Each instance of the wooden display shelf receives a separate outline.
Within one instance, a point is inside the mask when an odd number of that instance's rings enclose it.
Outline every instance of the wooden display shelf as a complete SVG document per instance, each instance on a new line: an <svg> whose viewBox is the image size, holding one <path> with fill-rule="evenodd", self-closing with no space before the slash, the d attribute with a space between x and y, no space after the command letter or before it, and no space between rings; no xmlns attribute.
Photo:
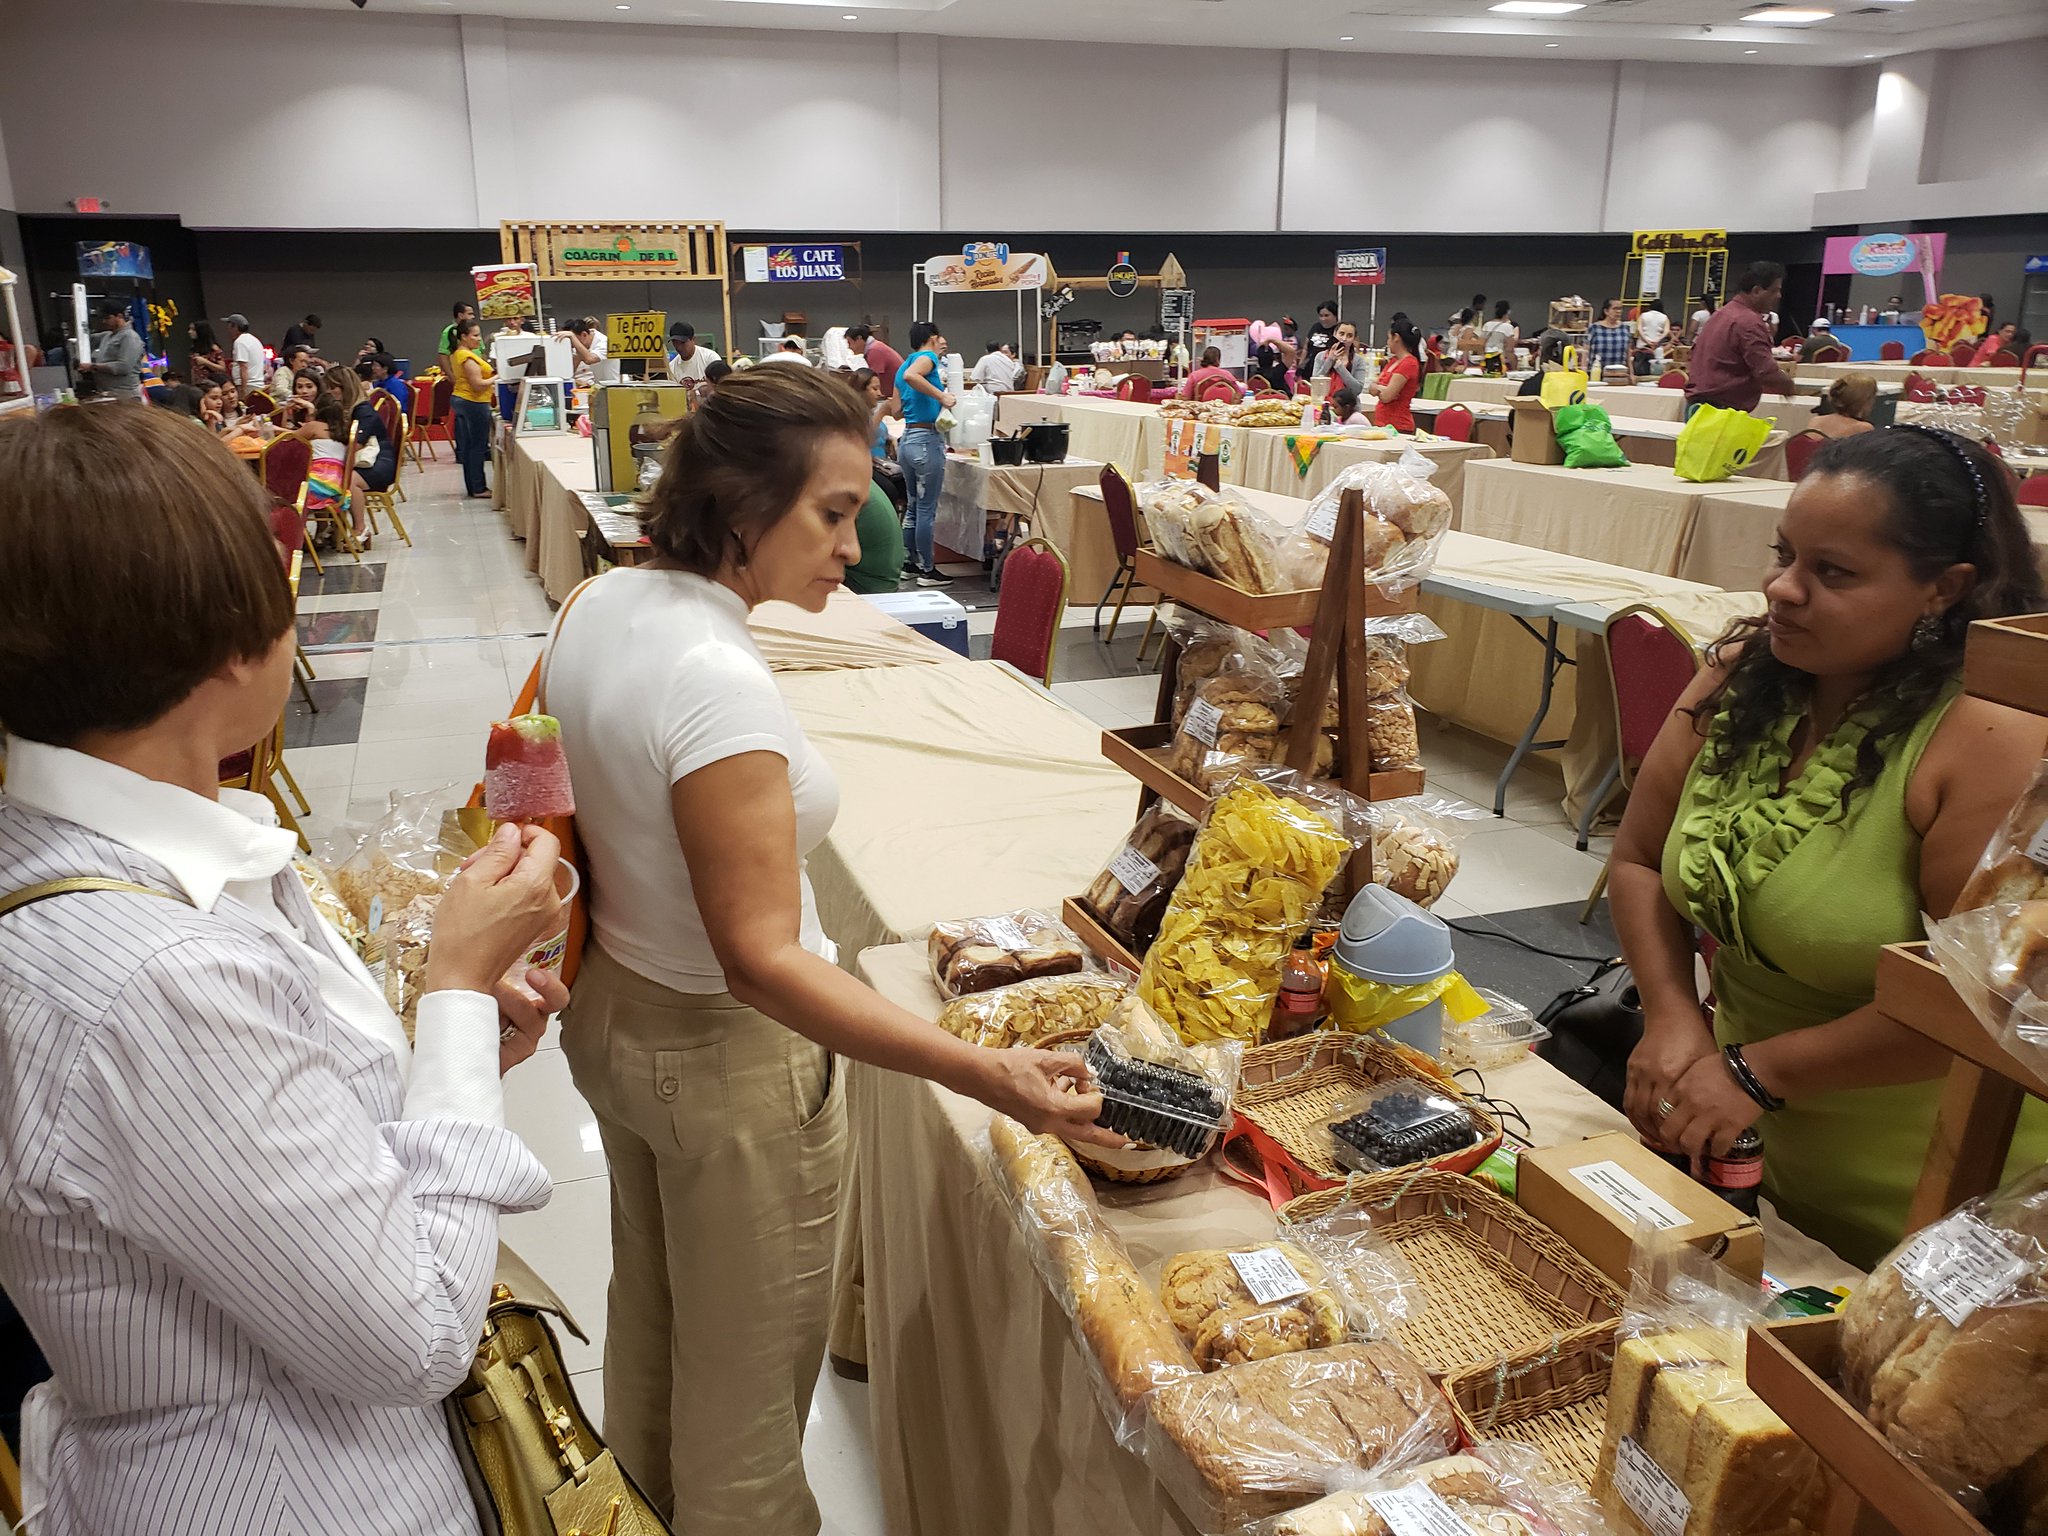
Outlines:
<svg viewBox="0 0 2048 1536"><path fill-rule="evenodd" d="M1965 688L1969 693L2034 714L2048 715L2048 614L1980 621L1972 625L1968 634L1964 673Z"/></svg>
<svg viewBox="0 0 2048 1536"><path fill-rule="evenodd" d="M1196 785L1171 770L1157 755L1171 744L1174 733L1170 722L1158 722L1103 731L1102 755L1141 782L1149 792L1166 799L1198 819L1212 798ZM1366 799L1379 801L1421 794L1425 786L1425 773L1418 769L1372 772Z"/></svg>
<svg viewBox="0 0 2048 1536"><path fill-rule="evenodd" d="M1322 589L1312 588L1260 596L1165 558L1147 546L1136 550L1136 581L1140 584L1238 628L1259 631L1313 624ZM1369 587L1366 599L1367 617L1390 616L1413 611L1418 591L1412 587L1400 594L1389 594L1376 587Z"/></svg>
<svg viewBox="0 0 2048 1536"><path fill-rule="evenodd" d="M1104 927L1076 897L1068 897L1063 900L1062 918L1066 925L1073 930L1087 948L1099 958L1112 965L1136 974L1141 966L1141 959Z"/></svg>
<svg viewBox="0 0 2048 1536"><path fill-rule="evenodd" d="M1841 1319L1836 1315L1753 1325L1747 1338L1746 1375L1749 1386L1811 1448L1832 1475L1830 1505L1821 1527L1826 1536L1987 1536L1986 1529L1913 1463L1899 1454L1884 1437L1833 1385L1839 1376Z"/></svg>

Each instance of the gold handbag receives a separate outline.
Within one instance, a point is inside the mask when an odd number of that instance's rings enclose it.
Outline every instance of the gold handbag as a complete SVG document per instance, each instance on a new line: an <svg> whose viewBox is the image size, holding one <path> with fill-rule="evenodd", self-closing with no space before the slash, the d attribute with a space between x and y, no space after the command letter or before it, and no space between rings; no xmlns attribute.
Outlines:
<svg viewBox="0 0 2048 1536"><path fill-rule="evenodd" d="M495 1281L482 1335L466 1381L445 1402L454 1442L487 1536L672 1536L671 1529L592 1429L573 1392L547 1314L552 1314L581 1341L586 1338L557 1296L507 1247L500 1243Z"/></svg>

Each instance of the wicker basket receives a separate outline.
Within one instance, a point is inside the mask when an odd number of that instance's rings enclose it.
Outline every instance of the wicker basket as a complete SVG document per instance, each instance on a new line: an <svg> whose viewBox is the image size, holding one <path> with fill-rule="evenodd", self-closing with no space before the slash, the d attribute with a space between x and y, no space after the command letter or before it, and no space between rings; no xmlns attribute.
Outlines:
<svg viewBox="0 0 2048 1536"><path fill-rule="evenodd" d="M1395 1327L1399 1341L1438 1375L1489 1364L1503 1355L1569 1341L1578 1334L1612 1328L1623 1298L1610 1281L1554 1233L1492 1189L1462 1176L1425 1169L1355 1178L1349 1185L1303 1196L1281 1210L1283 1225L1327 1213L1348 1202L1372 1212L1375 1232L1391 1243L1420 1279L1428 1299L1418 1316Z"/></svg>
<svg viewBox="0 0 2048 1536"><path fill-rule="evenodd" d="M1555 1469L1590 1491L1598 1467L1616 1342L1614 1325L1608 1324L1482 1365L1453 1372L1442 1382L1463 1431L1470 1440L1506 1439L1537 1446Z"/></svg>
<svg viewBox="0 0 2048 1536"><path fill-rule="evenodd" d="M1133 1185L1150 1185L1176 1178L1200 1166L1202 1159L1181 1162L1155 1168L1139 1169L1120 1168L1101 1160L1099 1155L1086 1146L1063 1142L1082 1167L1092 1175L1109 1182ZM1047 1050L1069 1049L1077 1054L1094 1031L1090 1030L1069 1030L1050 1035L1036 1043L1036 1048Z"/></svg>
<svg viewBox="0 0 2048 1536"><path fill-rule="evenodd" d="M1329 1126L1340 1104L1354 1094L1399 1077L1421 1077L1469 1110L1483 1131L1475 1145L1416 1166L1436 1167L1452 1173L1469 1173L1498 1147L1503 1133L1494 1117L1457 1087L1437 1076L1425 1058L1412 1058L1382 1041L1349 1032L1326 1031L1250 1049L1243 1057L1237 1109L1240 1133L1248 1121L1281 1149L1288 1161L1266 1158L1262 1173L1283 1175L1290 1197L1333 1187L1352 1176L1333 1156ZM1226 1155L1237 1165L1255 1154L1241 1134L1227 1145Z"/></svg>

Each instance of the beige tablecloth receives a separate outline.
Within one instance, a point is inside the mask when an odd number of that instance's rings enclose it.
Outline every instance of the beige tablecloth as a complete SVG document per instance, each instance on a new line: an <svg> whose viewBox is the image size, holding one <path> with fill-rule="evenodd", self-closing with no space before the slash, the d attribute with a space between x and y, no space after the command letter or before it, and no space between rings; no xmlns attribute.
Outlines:
<svg viewBox="0 0 2048 1536"><path fill-rule="evenodd" d="M1411 402L1411 409L1420 427L1431 432L1438 429L1437 418L1441 411L1451 405L1461 405L1474 415L1472 440L1491 448L1497 457L1505 457L1509 450L1509 428L1510 410L1505 404L1473 400L1416 400Z"/></svg>
<svg viewBox="0 0 2048 1536"><path fill-rule="evenodd" d="M1701 496L1711 491L1748 490L1772 483L1740 476L1707 487L1681 480L1667 467L1635 465L1609 470L1576 469L1491 460L1468 469L1462 528L1467 532L1662 574L1675 574Z"/></svg>
<svg viewBox="0 0 2048 1536"><path fill-rule="evenodd" d="M849 1105L863 1189L873 1436L887 1529L898 1536L1185 1536L1192 1528L1143 1462L1118 1447L1096 1404L1068 1323L1039 1278L986 1161L986 1109L919 1080L854 1065L849 1070ZM1269 1205L1206 1168L1173 1181L1141 1190L1100 1189L1102 1207L1149 1284L1166 1258L1188 1249L1253 1243L1270 1238L1276 1225ZM1621 1116L1535 1058L1487 1074L1489 1090L1523 1109L1541 1146L1628 1128ZM861 955L858 972L884 995L924 1017L939 1007L920 946L894 946ZM1789 1284L1835 1285L1861 1277L1767 1212L1765 1257L1773 1275Z"/></svg>
<svg viewBox="0 0 2048 1536"><path fill-rule="evenodd" d="M779 672L839 672L872 668L967 665L967 659L886 614L859 595L843 589L833 592L823 613L815 614L784 602L766 602L749 613L748 625L757 645L772 670Z"/></svg>
<svg viewBox="0 0 2048 1536"><path fill-rule="evenodd" d="M1461 506L1467 465L1495 457L1493 448L1482 442L1455 442L1437 438L1333 439L1325 442L1315 455L1305 475L1297 469L1286 438L1299 433L1267 428L1232 428L1228 435L1232 450L1222 466L1222 483L1311 498L1350 466L1363 462L1394 460L1411 447L1427 456L1437 468L1432 482L1450 498L1455 513Z"/></svg>
<svg viewBox="0 0 2048 1536"><path fill-rule="evenodd" d="M553 436L514 438L500 458L500 504L510 532L526 543L527 568L539 574L550 600L559 603L584 577L581 531L583 512L577 494L596 490L596 474L591 441L573 433Z"/></svg>
<svg viewBox="0 0 2048 1536"><path fill-rule="evenodd" d="M1461 376L1453 379L1447 388L1445 397L1448 402L1476 402L1503 403L1519 392L1522 382L1520 378L1471 376Z"/></svg>
<svg viewBox="0 0 2048 1536"><path fill-rule="evenodd" d="M1737 592L1759 591L1771 565L1777 526L1794 487L1787 481L1728 490L1712 487L1700 498L1679 564L1679 576Z"/></svg>
<svg viewBox="0 0 2048 1536"><path fill-rule="evenodd" d="M1038 414L1043 419L1064 420L1069 426L1068 453L1079 458L1114 463L1132 476L1151 476L1163 462L1163 422L1157 407L1146 403L1069 396L1021 398L1011 409L1015 419L1027 420Z"/></svg>
<svg viewBox="0 0 2048 1536"><path fill-rule="evenodd" d="M1586 390L1588 403L1596 404L1608 411L1611 417L1653 420L1681 421L1684 415L1685 393L1683 389L1664 388L1656 385L1609 386L1595 385Z"/></svg>
<svg viewBox="0 0 2048 1536"><path fill-rule="evenodd" d="M1076 523L1070 499L1074 489L1098 485L1104 462L1075 455L1060 464L987 467L970 458L950 455L937 522L937 542L970 558L979 558L989 530L1006 527L1021 535L1021 524L1055 544L1069 564L1069 602L1093 601L1107 585L1118 562L1102 517Z"/></svg>

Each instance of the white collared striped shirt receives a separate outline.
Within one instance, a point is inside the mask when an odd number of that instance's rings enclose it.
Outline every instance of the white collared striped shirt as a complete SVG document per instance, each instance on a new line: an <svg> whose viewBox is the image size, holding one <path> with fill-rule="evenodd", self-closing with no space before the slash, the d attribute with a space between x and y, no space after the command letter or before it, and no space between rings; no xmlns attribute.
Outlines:
<svg viewBox="0 0 2048 1536"><path fill-rule="evenodd" d="M104 874L190 895L198 905L119 892L69 895L23 909L0 922L0 1279L50 1360L62 1399L46 1461L23 1470L45 1490L37 1536L147 1536L476 1532L476 1524L439 1403L462 1378L479 1333L493 1271L499 1213L541 1205L551 1189L543 1167L503 1123L495 1081L496 1007L481 994L435 993L423 1005L410 1083L403 1083L390 1046L345 1023L323 1000L314 955L291 931L338 949L289 867L270 882L283 930L234 896L234 883L270 860L269 845L236 845L235 812L93 760L23 743L10 761L10 793L0 800L0 893L71 874ZM70 774L134 779L127 814L183 794L187 815L160 858L49 810L72 793L51 770L61 757ZM491 1098L477 1098L476 1069L488 1058Z"/></svg>

